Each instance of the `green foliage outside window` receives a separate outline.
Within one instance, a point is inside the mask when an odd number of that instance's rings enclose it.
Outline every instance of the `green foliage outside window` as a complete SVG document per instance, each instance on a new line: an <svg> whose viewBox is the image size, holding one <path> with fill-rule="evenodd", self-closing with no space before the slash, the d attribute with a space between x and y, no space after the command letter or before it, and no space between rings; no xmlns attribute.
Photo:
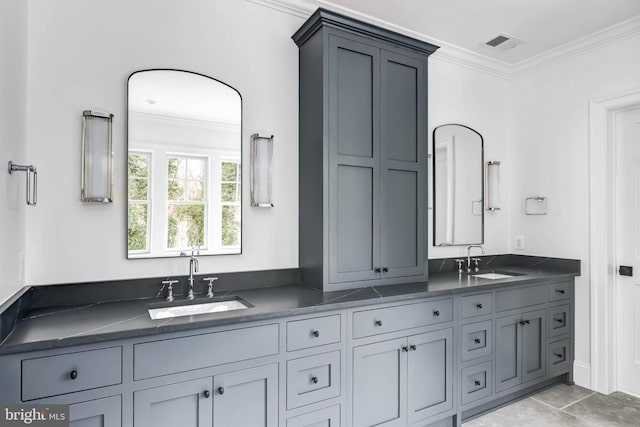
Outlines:
<svg viewBox="0 0 640 427"><path fill-rule="evenodd" d="M148 249L148 217L150 154L129 153L128 158L128 197L129 201L128 216L128 251L143 251Z"/></svg>
<svg viewBox="0 0 640 427"><path fill-rule="evenodd" d="M221 242L223 246L240 246L240 198L241 200L240 191L241 180L240 173L240 164L237 162L222 162L221 181L221 200L222 204L221 209L221 229L222 233L221 238Z"/></svg>
<svg viewBox="0 0 640 427"><path fill-rule="evenodd" d="M206 160L202 158L180 157L168 157L167 169L168 178L167 196L168 200L167 245L168 249L181 249L196 246L205 246L205 207L206 199L204 190L205 186L205 172Z"/></svg>

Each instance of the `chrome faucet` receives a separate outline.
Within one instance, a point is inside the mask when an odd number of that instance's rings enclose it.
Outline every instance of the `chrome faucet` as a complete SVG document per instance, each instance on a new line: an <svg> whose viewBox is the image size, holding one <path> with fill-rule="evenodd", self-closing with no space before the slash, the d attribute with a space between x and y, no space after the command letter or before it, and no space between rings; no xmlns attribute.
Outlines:
<svg viewBox="0 0 640 427"><path fill-rule="evenodd" d="M195 298L194 293L194 279L193 275L199 271L199 262L195 255L199 253L199 247L197 253L194 247L191 251L189 266L189 280L188 278L189 288L188 293L186 299L192 300ZM180 256L189 256L185 252L181 252Z"/></svg>
<svg viewBox="0 0 640 427"><path fill-rule="evenodd" d="M468 274L471 272L471 249L475 247L480 249L484 256L485 252L484 248L480 245L469 245L467 248L467 266L466 270ZM478 258L474 258L474 259L476 266L476 271L480 270L479 269L479 263L480 259Z"/></svg>

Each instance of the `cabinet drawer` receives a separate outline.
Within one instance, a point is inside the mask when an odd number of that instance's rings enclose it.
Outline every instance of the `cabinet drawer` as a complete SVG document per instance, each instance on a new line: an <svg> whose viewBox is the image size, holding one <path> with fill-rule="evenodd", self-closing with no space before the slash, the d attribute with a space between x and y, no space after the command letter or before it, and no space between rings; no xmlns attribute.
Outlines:
<svg viewBox="0 0 640 427"><path fill-rule="evenodd" d="M279 350L279 328L277 324L267 325L172 339L143 343L134 345L134 379L138 380L185 371L277 354Z"/></svg>
<svg viewBox="0 0 640 427"><path fill-rule="evenodd" d="M550 302L563 300L571 298L572 294L573 287L571 282L561 282L559 283L553 283L549 285L548 290L548 297Z"/></svg>
<svg viewBox="0 0 640 427"><path fill-rule="evenodd" d="M340 351L337 351L323 354L287 361L287 409L291 409L332 398L340 395Z"/></svg>
<svg viewBox="0 0 640 427"><path fill-rule="evenodd" d="M461 370L461 401L463 405L467 404L480 399L490 396L492 392L493 377L492 370L491 361L465 368Z"/></svg>
<svg viewBox="0 0 640 427"><path fill-rule="evenodd" d="M465 318L490 314L493 312L493 296L491 293L481 294L461 297L461 317Z"/></svg>
<svg viewBox="0 0 640 427"><path fill-rule="evenodd" d="M523 288L505 290L496 292L496 310L500 312L530 306L546 303L547 301L547 285L539 285Z"/></svg>
<svg viewBox="0 0 640 427"><path fill-rule="evenodd" d="M570 333L571 329L571 313L570 304L554 307L550 307L547 312L548 316L547 325L548 323L548 337L550 338Z"/></svg>
<svg viewBox="0 0 640 427"><path fill-rule="evenodd" d="M341 336L341 315L335 315L287 322L287 351L292 351L340 342Z"/></svg>
<svg viewBox="0 0 640 427"><path fill-rule="evenodd" d="M548 348L548 359L549 373L554 374L560 371L567 370L571 367L572 361L571 344L569 339L565 339L555 342L549 343Z"/></svg>
<svg viewBox="0 0 640 427"><path fill-rule="evenodd" d="M353 316L353 329L354 338L359 338L439 323L452 321L453 317L453 299L442 299L444 300L431 301L413 304L398 306L355 312Z"/></svg>
<svg viewBox="0 0 640 427"><path fill-rule="evenodd" d="M287 420L286 427L340 427L340 405L330 407L298 416Z"/></svg>
<svg viewBox="0 0 640 427"><path fill-rule="evenodd" d="M30 400L118 384L122 383L122 347L113 347L102 349L22 360L21 366L22 384L22 401Z"/></svg>
<svg viewBox="0 0 640 427"><path fill-rule="evenodd" d="M463 325L461 328L461 337L462 341L461 352L461 357L462 361L465 361L480 357L486 356L492 354L493 342L492 332L493 330L491 319L487 321Z"/></svg>

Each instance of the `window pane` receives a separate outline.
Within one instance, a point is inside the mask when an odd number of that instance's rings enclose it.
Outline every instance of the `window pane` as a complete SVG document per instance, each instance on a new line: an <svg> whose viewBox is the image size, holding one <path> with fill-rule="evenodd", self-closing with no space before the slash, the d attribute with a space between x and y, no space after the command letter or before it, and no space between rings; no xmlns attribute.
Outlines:
<svg viewBox="0 0 640 427"><path fill-rule="evenodd" d="M222 181L230 181L234 182L238 180L238 164L234 162L222 162Z"/></svg>
<svg viewBox="0 0 640 427"><path fill-rule="evenodd" d="M185 179L186 175L185 170L185 159L173 157L168 157L168 179Z"/></svg>
<svg viewBox="0 0 640 427"><path fill-rule="evenodd" d="M174 201L178 201L185 200L185 194L184 181L170 180L168 182L168 195L167 193L168 200Z"/></svg>
<svg viewBox="0 0 640 427"><path fill-rule="evenodd" d="M147 200L148 198L147 194L148 188L148 180L145 178L129 178L128 185L128 198L131 200Z"/></svg>
<svg viewBox="0 0 640 427"><path fill-rule="evenodd" d="M204 201L204 196L203 183L200 181L190 181L188 185L188 200L195 201Z"/></svg>
<svg viewBox="0 0 640 427"><path fill-rule="evenodd" d="M147 212L148 206L145 204L129 204L128 211L128 251L138 251L147 250L148 237L147 234L148 227L147 226L147 221L148 217Z"/></svg>
<svg viewBox="0 0 640 427"><path fill-rule="evenodd" d="M221 186L221 202L234 202L239 201L238 198L237 184L223 183Z"/></svg>
<svg viewBox="0 0 640 427"><path fill-rule="evenodd" d="M240 246L240 210L239 206L222 206L222 246Z"/></svg>
<svg viewBox="0 0 640 427"><path fill-rule="evenodd" d="M200 159L188 159L188 172L187 179L191 180L204 181L204 161Z"/></svg>
<svg viewBox="0 0 640 427"><path fill-rule="evenodd" d="M149 169L149 156L147 155L135 154L131 153L128 157L128 172L130 177L148 177Z"/></svg>
<svg viewBox="0 0 640 427"><path fill-rule="evenodd" d="M193 205L180 204L182 205L168 204L168 236L167 247L170 249L178 249L189 248L195 246L205 246L204 236L205 208L203 204Z"/></svg>

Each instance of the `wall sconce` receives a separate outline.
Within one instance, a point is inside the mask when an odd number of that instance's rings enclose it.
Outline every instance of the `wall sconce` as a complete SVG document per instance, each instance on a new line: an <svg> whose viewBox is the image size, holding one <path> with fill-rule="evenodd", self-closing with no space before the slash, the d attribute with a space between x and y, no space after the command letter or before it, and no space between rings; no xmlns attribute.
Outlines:
<svg viewBox="0 0 640 427"><path fill-rule="evenodd" d="M500 178L499 174L501 161L488 161L486 164L486 193L485 197L486 203L486 209L491 211L500 210L500 194L499 190Z"/></svg>
<svg viewBox="0 0 640 427"><path fill-rule="evenodd" d="M113 202L113 161L112 138L112 124L113 114L87 110L83 112L82 137L82 167L81 200L85 202Z"/></svg>
<svg viewBox="0 0 640 427"><path fill-rule="evenodd" d="M273 135L269 137L262 137L254 133L251 137L251 155L250 180L251 206L256 207L273 207L272 198L272 171Z"/></svg>

